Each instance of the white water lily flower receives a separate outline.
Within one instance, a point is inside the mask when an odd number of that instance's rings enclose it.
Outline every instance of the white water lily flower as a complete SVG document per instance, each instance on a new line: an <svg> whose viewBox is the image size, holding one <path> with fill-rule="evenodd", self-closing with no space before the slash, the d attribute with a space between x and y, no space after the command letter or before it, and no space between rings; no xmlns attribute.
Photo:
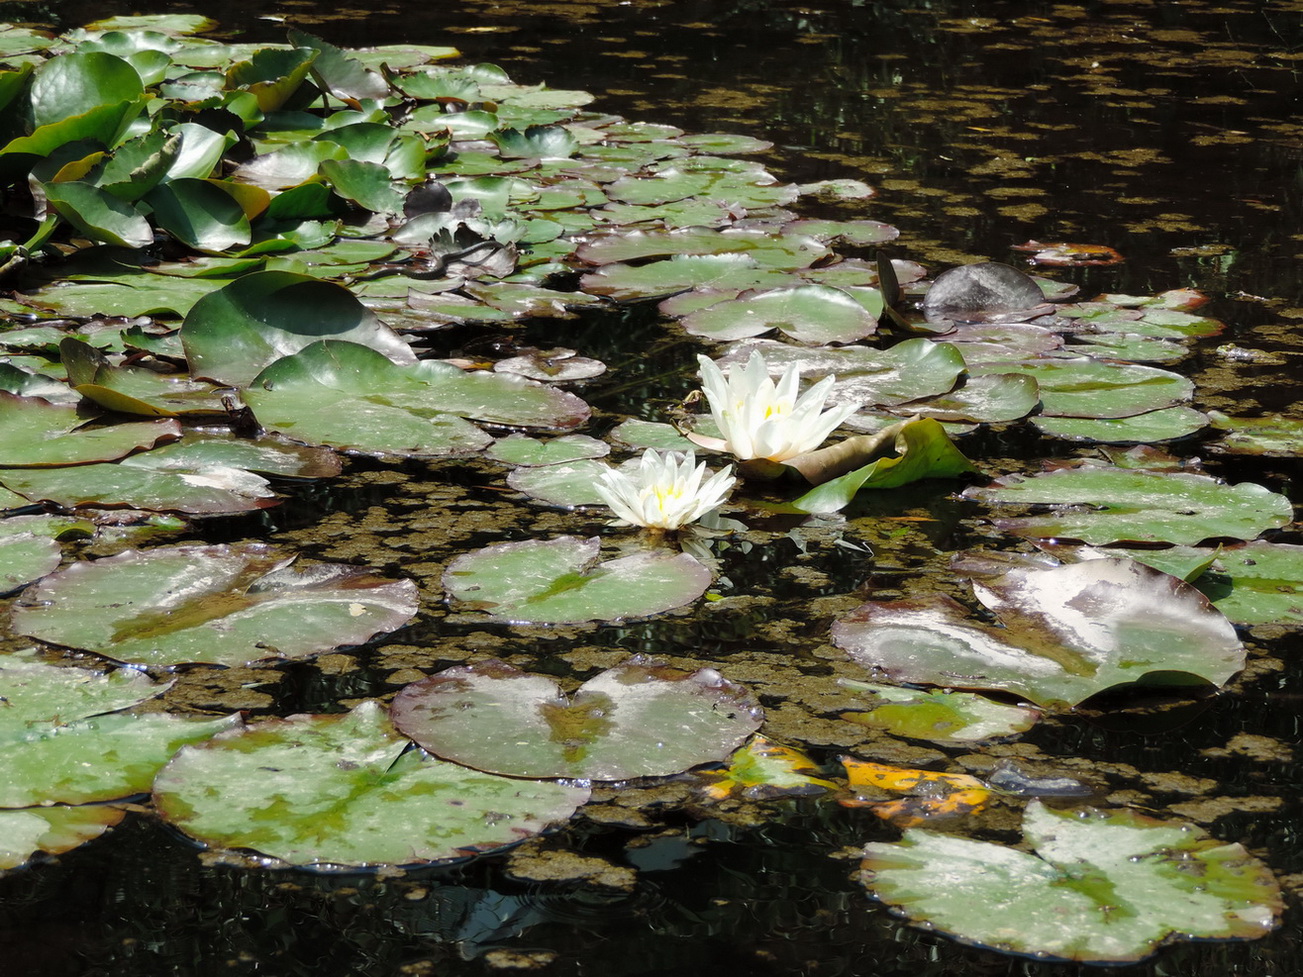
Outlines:
<svg viewBox="0 0 1303 977"><path fill-rule="evenodd" d="M753 350L746 366L734 369L728 378L709 357L699 356L702 385L714 419L723 437L725 449L741 460L760 459L781 462L819 447L831 432L860 407L857 403L841 404L822 411L836 377L827 375L798 398L799 373L796 364L790 365L776 385L771 379L766 362L758 350Z"/></svg>
<svg viewBox="0 0 1303 977"><path fill-rule="evenodd" d="M705 461L697 466L694 453L658 452L649 448L642 457L635 475L614 468L603 473L593 488L623 522L655 529L674 530L701 518L724 503L736 481L729 470L720 471L702 483L707 469Z"/></svg>

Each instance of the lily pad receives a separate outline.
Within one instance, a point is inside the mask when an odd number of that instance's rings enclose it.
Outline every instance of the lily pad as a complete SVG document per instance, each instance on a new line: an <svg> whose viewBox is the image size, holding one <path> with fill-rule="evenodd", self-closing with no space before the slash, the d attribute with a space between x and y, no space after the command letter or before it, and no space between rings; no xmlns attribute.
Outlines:
<svg viewBox="0 0 1303 977"><path fill-rule="evenodd" d="M961 604L941 594L909 600L864 604L832 625L833 641L857 662L896 683L1012 692L1040 705L1059 703L1074 705L1106 689L1129 684L1189 685L1203 682L1220 687L1244 666L1244 649L1229 622L1192 585L1127 559L1101 559L1047 569L1017 569L973 585L979 600L1001 620L1003 628L976 623Z"/></svg>
<svg viewBox="0 0 1303 977"><path fill-rule="evenodd" d="M1155 472L1104 466L1087 466L1057 470L1029 477L1007 476L986 487L968 488L963 495L987 503L1012 503L1049 505L1055 508L1048 514L992 518L992 523L1003 531L1035 538L1062 537L1099 545L1123 542L1161 542L1195 544L1214 538L1250 539L1269 529L1282 527L1293 519L1293 507L1287 498L1255 483L1228 484L1212 477L1186 472Z"/></svg>
<svg viewBox="0 0 1303 977"><path fill-rule="evenodd" d="M378 702L367 701L345 715L300 716L266 720L182 751L156 778L154 801L164 819L208 846L254 850L293 865L372 866L458 860L479 852L515 844L568 817L589 797L588 787L504 778L475 771L409 750L409 741L396 733Z"/></svg>
<svg viewBox="0 0 1303 977"><path fill-rule="evenodd" d="M58 543L48 537L24 533L9 532L7 526L0 524L6 530L0 538L0 594L10 593L51 572L59 566L62 551Z"/></svg>
<svg viewBox="0 0 1303 977"><path fill-rule="evenodd" d="M450 668L402 689L392 705L395 726L430 752L468 766L510 776L613 780L674 774L701 763L722 760L740 746L761 724L761 710L748 692L710 668L687 673L638 658L589 679L569 698L550 677L526 673L498 660Z"/></svg>
<svg viewBox="0 0 1303 977"><path fill-rule="evenodd" d="M1040 711L1024 706L1000 703L974 693L913 689L843 679L840 684L852 692L870 694L872 709L844 714L843 718L899 736L951 745L973 744L1011 738L1031 728L1040 718Z"/></svg>
<svg viewBox="0 0 1303 977"><path fill-rule="evenodd" d="M243 469L215 465L189 464L179 460L149 459L148 453L119 462L52 468L0 469L0 483L33 501L51 502L68 509L86 507L129 508L208 515L242 513L271 507L280 503L266 480Z"/></svg>
<svg viewBox="0 0 1303 977"><path fill-rule="evenodd" d="M1032 418L1032 422L1042 433L1067 440L1109 443L1141 443L1146 444L1172 440L1190 436L1208 425L1208 419L1200 412L1188 407L1178 406L1125 417L1104 419L1044 416Z"/></svg>
<svg viewBox="0 0 1303 977"><path fill-rule="evenodd" d="M99 836L122 820L126 813L122 807L95 805L46 807L0 811L0 870L7 870L23 866L38 852L57 854L68 851Z"/></svg>
<svg viewBox="0 0 1303 977"><path fill-rule="evenodd" d="M462 416L494 423L557 429L573 428L588 418L588 406L573 394L512 374L465 370L432 360L401 367L365 345L325 340L282 359L263 371L243 394L263 426L298 440L368 453L425 456L463 454L485 447L492 439Z"/></svg>
<svg viewBox="0 0 1303 977"><path fill-rule="evenodd" d="M682 320L682 325L689 333L722 342L758 336L775 329L800 342L816 345L853 342L872 334L877 329L877 312L881 311L880 300L876 311L869 310L849 293L831 286L808 284L764 291L745 291L735 299L719 302L689 315Z"/></svg>
<svg viewBox="0 0 1303 977"><path fill-rule="evenodd" d="M416 613L416 587L411 581L384 580L361 568L334 564L297 565L258 543L235 546L184 546L125 552L106 559L77 563L31 587L12 615L14 630L52 643L91 651L122 661L159 665L201 662L235 665L268 658L300 658L348 644L357 644L407 623Z"/></svg>
<svg viewBox="0 0 1303 977"><path fill-rule="evenodd" d="M1049 357L1015 363L1000 363L993 366L973 368L974 372L1024 373L1033 377L1039 385L1043 415L1055 417L1093 418L1121 418L1175 406L1190 400L1195 386L1190 380L1176 373L1149 366L1113 363L1081 357L1055 359Z"/></svg>
<svg viewBox="0 0 1303 977"><path fill-rule="evenodd" d="M1303 453L1303 419L1275 415L1253 418L1234 418L1217 411L1209 411L1207 416L1216 430L1225 432L1220 440L1209 445L1209 449L1218 453L1252 455L1272 457L1297 457Z"/></svg>
<svg viewBox="0 0 1303 977"><path fill-rule="evenodd" d="M900 842L875 843L865 846L862 881L876 897L911 919L970 943L1034 956L1093 963L1127 963L1145 958L1167 943L1182 939L1253 939L1276 927L1282 908L1281 890L1269 870L1237 844L1221 843L1190 824L1152 819L1130 810L1094 811L1054 810L1035 800L1027 807L1022 830L1031 852L924 830L909 830Z"/></svg>
<svg viewBox="0 0 1303 977"><path fill-rule="evenodd" d="M739 796L748 800L768 800L784 797L819 795L837 787L834 783L820 776L820 769L809 757L797 750L779 744L757 734L733 754L726 766L718 770L708 769L693 771L693 777L704 782L700 792L712 800L722 800L731 796Z"/></svg>
<svg viewBox="0 0 1303 977"><path fill-rule="evenodd" d="M971 377L953 391L924 400L901 405L901 409L916 415L943 421L965 421L981 423L999 423L1012 421L1026 416L1036 408L1040 401L1039 386L1031 376L1018 373L997 373Z"/></svg>
<svg viewBox="0 0 1303 977"><path fill-rule="evenodd" d="M56 803L78 804L120 798L148 790L156 772L181 745L205 739L231 724L233 718L189 718L160 713L119 713L163 692L169 683L155 683L140 672L120 668L106 674L81 668L48 664L29 652L0 657L0 693L6 706L0 713L0 808Z"/></svg>
<svg viewBox="0 0 1303 977"><path fill-rule="evenodd" d="M0 390L0 467L79 465L84 463L113 460L137 449L180 437L180 426L174 421L145 421L92 426L93 418L68 405L56 405L37 398L20 397Z"/></svg>
<svg viewBox="0 0 1303 977"><path fill-rule="evenodd" d="M1216 553L1216 565L1193 582L1231 621L1242 624L1269 624L1303 625L1303 546L1254 541L1222 548Z"/></svg>
<svg viewBox="0 0 1303 977"><path fill-rule="evenodd" d="M244 384L276 360L322 339L339 340L368 346L398 364L413 364L416 359L409 346L370 312L345 287L310 276L280 271L264 271L246 275L195 302L181 328L181 339L193 374L226 383Z"/></svg>
<svg viewBox="0 0 1303 977"><path fill-rule="evenodd" d="M548 504L566 507L604 504L605 500L595 488L602 475L610 470L609 465L590 459L577 459L576 461L536 467L523 467L509 473L506 480L509 487Z"/></svg>
<svg viewBox="0 0 1303 977"><path fill-rule="evenodd" d="M549 540L529 540L495 545L463 554L452 561L443 575L443 585L451 596L504 621L541 624L580 623L593 620L610 621L659 614L694 601L704 593L711 580L711 572L690 555L652 548L599 564L600 539L564 536Z"/></svg>
<svg viewBox="0 0 1303 977"><path fill-rule="evenodd" d="M591 459L606 456L610 451L609 445L585 435L567 435L544 442L521 434L514 434L499 440L486 452L487 456L504 463L525 467L549 466L584 459Z"/></svg>

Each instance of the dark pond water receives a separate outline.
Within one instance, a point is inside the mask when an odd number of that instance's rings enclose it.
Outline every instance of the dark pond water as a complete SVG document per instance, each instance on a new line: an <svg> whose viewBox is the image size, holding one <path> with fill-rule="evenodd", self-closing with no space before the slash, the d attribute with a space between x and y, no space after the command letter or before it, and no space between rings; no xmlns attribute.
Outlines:
<svg viewBox="0 0 1303 977"><path fill-rule="evenodd" d="M1303 318L1299 69L1303 54L1303 8L1297 3L1026 3L548 2L376 3L366 11L308 0L282 3L144 3L149 12L204 12L248 38L280 40L274 17L286 17L345 47L407 40L458 45L468 59L498 62L517 80L593 91L601 109L693 130L745 132L775 141L764 163L784 180L860 177L879 189L877 198L835 212L893 222L902 232L891 253L938 268L978 259L1015 260L1009 248L1030 238L1112 245L1128 259L1115 267L1053 271L1090 294L1199 287L1216 299L1205 311L1228 325L1176 367L1196 379L1199 405L1250 413L1291 408L1299 393L1297 326ZM848 878L855 862L831 856L895 832L870 814L812 802L739 808L702 822L668 796L631 807L614 793L588 819L532 848L446 870L377 878L252 871L207 862L144 817L56 863L0 880L0 957L14 974L474 974L539 966L547 974L636 975L706 973L844 975L1068 975L1081 970L967 948L895 920ZM771 532L724 558L736 592L766 599L741 608L620 629L511 632L460 624L432 606L417 623L371 649L278 669L188 679L190 703L271 712L336 709L338 702L388 693L419 671L493 654L538 671L581 676L638 651L715 664L762 695L776 734L811 744L821 760L845 752L932 764L946 759L937 750L854 738L818 711L812 680L827 672L829 616L865 598L940 587L960 592L944 569L947 554L987 538L974 510L941 487L884 493L849 510L846 534L877 554L812 545L813 557ZM1005 753L1085 765L1107 780L1116 800L1185 815L1261 854L1296 889L1303 870L1299 839L1299 641L1292 631L1251 635L1252 668L1227 696L1158 718L1080 718L1042 726ZM266 523L224 522L205 529L207 539L264 536L320 558L363 562L432 585L450 554L515 533L564 530L565 516L499 500L492 472L469 465L357 466L339 482L311 492ZM613 363L612 378L584 393L598 409L652 417L694 383L684 372L697 348L641 310L593 319L548 335ZM1177 945L1130 972L1156 975L1284 975L1303 971L1299 912L1291 909L1278 932L1255 944ZM1081 451L1024 434L989 437L971 452L992 475ZM546 882L539 850L586 854L601 871L637 868L633 886ZM10 3L0 16L74 25L139 6L115 1ZM1298 482L1294 462L1209 464L1211 472L1289 492ZM1282 353L1281 364L1233 372L1216 348L1226 343Z"/></svg>

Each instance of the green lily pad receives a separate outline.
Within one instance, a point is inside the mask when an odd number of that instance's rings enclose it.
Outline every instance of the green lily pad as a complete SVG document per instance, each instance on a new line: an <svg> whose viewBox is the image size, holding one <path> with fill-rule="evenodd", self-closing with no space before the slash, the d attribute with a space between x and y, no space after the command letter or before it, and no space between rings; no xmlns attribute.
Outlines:
<svg viewBox="0 0 1303 977"><path fill-rule="evenodd" d="M877 329L877 313L882 309L880 300L876 311L869 310L846 291L829 286L809 284L764 291L744 291L735 299L722 301L686 316L681 323L689 333L718 341L728 341L758 336L776 329L799 342L815 345L853 342L872 334Z"/></svg>
<svg viewBox="0 0 1303 977"><path fill-rule="evenodd" d="M333 477L342 471L342 463L338 454L328 449L298 444L273 436L250 439L216 431L201 432L186 432L179 441L125 458L122 465L161 471L175 469L196 472L214 468L241 469L284 478L309 479Z"/></svg>
<svg viewBox="0 0 1303 977"><path fill-rule="evenodd" d="M1250 539L1269 529L1282 527L1293 519L1293 508L1288 499L1255 483L1228 484L1212 477L1186 472L1157 472L1102 466L1086 466L1053 471L1029 477L1007 476L986 487L969 488L962 494L982 502L1050 505L1055 508L1048 514L993 518L991 522L1003 531L1034 538L1062 537L1099 545L1123 542L1160 542L1195 544L1214 538Z"/></svg>
<svg viewBox="0 0 1303 977"><path fill-rule="evenodd" d="M416 587L411 581L384 580L361 568L335 564L296 564L258 543L235 546L184 546L125 552L107 559L78 562L32 586L12 615L14 630L47 642L92 651L117 660L158 665L205 662L233 665L269 658L301 658L344 645L357 644L407 623L416 613Z"/></svg>
<svg viewBox="0 0 1303 977"><path fill-rule="evenodd" d="M964 607L943 594L892 602L868 602L833 624L832 640L857 662L896 683L1012 692L1038 704L1065 703L1072 706L1101 691L1132 683L1178 685L1206 682L1219 687L1244 666L1244 649L1229 622L1190 584L1127 559L1103 559L1045 569L1014 569L998 577L973 582L978 599L1002 621L1003 628L976 623Z"/></svg>
<svg viewBox="0 0 1303 977"><path fill-rule="evenodd" d="M1034 426L1043 433L1066 440L1108 443L1154 443L1187 437L1208 426L1208 417L1193 408L1178 406L1125 417L1097 419L1091 418L1039 416L1031 419Z"/></svg>
<svg viewBox="0 0 1303 977"><path fill-rule="evenodd" d="M637 658L586 681L571 698L548 676L528 674L498 660L450 668L404 688L393 701L393 721L400 730L435 755L475 768L516 777L561 777L594 780L614 780L675 774L701 763L719 761L731 754L758 728L762 717L759 706L744 688L726 680L711 668L687 673Z"/></svg>
<svg viewBox="0 0 1303 977"><path fill-rule="evenodd" d="M550 540L530 540L495 545L463 554L452 561L443 575L443 585L451 596L500 620L523 623L554 624L620 620L659 614L694 601L704 593L712 578L709 570L689 555L660 549L642 551L599 564L600 540L564 536Z"/></svg>
<svg viewBox="0 0 1303 977"><path fill-rule="evenodd" d="M691 776L704 782L701 792L711 799L719 800L732 796L739 796L748 800L771 800L776 798L817 795L836 788L836 784L820 777L817 765L808 757L798 751L775 743L757 734L733 754L724 768L692 771Z"/></svg>
<svg viewBox="0 0 1303 977"><path fill-rule="evenodd" d="M754 348L762 353L773 377L777 378L792 364L796 364L803 378L819 378L831 374L837 376L830 403L858 402L864 405L895 406L922 398L949 392L965 368L963 356L955 345L918 338L904 341L884 350L860 346L808 349L762 340L743 343L717 362L726 373L735 365L746 364Z"/></svg>
<svg viewBox="0 0 1303 977"><path fill-rule="evenodd" d="M1252 418L1234 418L1217 411L1209 411L1207 415L1214 429L1225 432L1220 440L1209 445L1209 449L1219 453L1253 455L1272 457L1298 457L1303 451L1303 420L1286 416L1274 415Z"/></svg>
<svg viewBox="0 0 1303 977"><path fill-rule="evenodd" d="M610 466L592 459L576 459L575 461L536 467L519 468L509 473L506 480L509 487L540 501L553 505L567 507L606 504L595 487L602 475L610 470Z"/></svg>
<svg viewBox="0 0 1303 977"><path fill-rule="evenodd" d="M1043 415L1051 417L1096 418L1120 418L1176 406L1189 400L1195 387L1190 380L1176 373L1144 365L1111 363L1084 357L1063 359L1048 358L986 366L973 366L973 372L1025 373L1036 379L1040 389Z"/></svg>
<svg viewBox="0 0 1303 977"><path fill-rule="evenodd" d="M657 299L695 289L728 289L771 288L792 285L792 278L786 271L762 266L752 254L746 252L699 255L675 255L669 259L636 265L619 263L607 265L582 277L581 284L583 291L608 297L618 302L628 302L646 299Z"/></svg>
<svg viewBox="0 0 1303 977"><path fill-rule="evenodd" d="M416 362L410 347L361 304L345 287L309 276L279 271L249 273L198 301L186 316L180 335L193 374L226 383L245 384L273 362L320 340L346 341L372 348L399 365Z"/></svg>
<svg viewBox="0 0 1303 977"><path fill-rule="evenodd" d="M1157 820L1126 809L1111 811L1056 810L1034 800L1024 814L1023 833L1031 852L920 829L907 830L902 841L866 845L861 879L873 895L912 920L969 943L1044 958L1096 963L1125 963L1143 959L1167 943L1182 939L1251 939L1265 935L1277 925L1283 904L1280 889L1269 869L1238 845L1219 842L1191 824Z"/></svg>
<svg viewBox="0 0 1303 977"><path fill-rule="evenodd" d="M0 390L0 467L10 467L75 465L118 458L136 449L152 446L162 440L174 439L180 435L180 425L170 420L133 422L91 427L92 420L73 406L52 404L42 399L19 397Z"/></svg>
<svg viewBox="0 0 1303 977"><path fill-rule="evenodd" d="M567 435L544 442L519 433L497 440L487 452L487 456L507 464L526 467L549 466L584 459L598 458L609 454L610 448L607 444L585 435Z"/></svg>
<svg viewBox="0 0 1303 977"><path fill-rule="evenodd" d="M156 778L153 798L162 817L206 846L254 850L294 865L335 865L366 866L458 860L479 852L512 845L567 817L590 796L588 787L505 778L474 771L408 749L409 741L395 733L380 704L369 700L345 715L305 716L266 720L182 751Z"/></svg>
<svg viewBox="0 0 1303 977"><path fill-rule="evenodd" d="M169 683L156 683L138 671L118 669L107 674L74 667L62 667L46 663L31 653L0 656L0 691L6 706L0 713L0 807L25 807L38 804L63 803L78 804L124 797L148 790L156 772L181 745L204 739L231 725L233 717L193 719L161 713L119 713L163 692Z"/></svg>
<svg viewBox="0 0 1303 977"><path fill-rule="evenodd" d="M637 449L653 448L664 451L702 451L703 449L682 435L678 430L668 423L646 421L638 418L628 418L610 431L611 437L624 444Z"/></svg>
<svg viewBox="0 0 1303 977"><path fill-rule="evenodd" d="M0 811L0 870L14 869L26 864L38 852L53 854L63 853L98 837L121 821L127 812L121 807L96 805L46 807Z"/></svg>
<svg viewBox="0 0 1303 977"><path fill-rule="evenodd" d="M16 517L3 521L0 525L3 534L0 538L0 594L10 593L42 577L56 569L61 561L62 552L58 543L48 537L25 533L12 532L9 523L26 517Z"/></svg>
<svg viewBox="0 0 1303 977"><path fill-rule="evenodd" d="M1004 423L1024 417L1036 409L1040 401L1039 386L1031 376L1018 373L995 373L967 378L963 385L947 393L901 406L901 410L942 421L967 421L979 423Z"/></svg>
<svg viewBox="0 0 1303 977"><path fill-rule="evenodd" d="M1303 546L1253 541L1248 543L1220 548L1214 567L1195 580L1195 586L1208 596L1217 608L1231 620L1240 624L1284 624L1294 626L1303 625Z"/></svg>
<svg viewBox="0 0 1303 977"><path fill-rule="evenodd" d="M950 745L967 745L1011 738L1031 728L1040 718L1039 710L1023 706L1000 703L974 693L911 689L843 679L840 684L852 692L870 694L872 709L844 714L843 718L899 736Z"/></svg>
<svg viewBox="0 0 1303 977"><path fill-rule="evenodd" d="M249 512L280 504L266 480L243 469L149 457L149 452L121 462L38 469L0 469L0 483L33 501L51 502L68 509L91 506L116 508L120 507L210 515Z"/></svg>

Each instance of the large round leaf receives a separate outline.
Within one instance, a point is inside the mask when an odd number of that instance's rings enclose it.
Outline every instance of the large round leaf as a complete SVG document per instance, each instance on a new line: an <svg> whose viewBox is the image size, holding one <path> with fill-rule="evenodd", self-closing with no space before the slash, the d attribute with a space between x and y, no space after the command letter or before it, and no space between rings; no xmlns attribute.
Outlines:
<svg viewBox="0 0 1303 977"><path fill-rule="evenodd" d="M1203 681L1219 687L1244 666L1244 650L1230 623L1191 584L1126 559L1100 559L1048 569L1017 569L975 585L978 598L1000 618L1003 628L974 622L962 604L942 595L892 602L864 604L832 625L833 641L859 663L894 682L930 684L945 687L1010 691L1038 704L1065 703L1072 706L1105 689L1132 683L1181 684Z"/></svg>
<svg viewBox="0 0 1303 977"><path fill-rule="evenodd" d="M88 650L122 661L167 665L196 661L235 665L267 658L297 658L349 644L357 644L407 623L416 614L416 588L411 581L384 580L361 568L333 564L297 565L257 543L238 546L185 546L126 552L103 560L78 562L29 589L12 616L16 631L53 643Z"/></svg>
<svg viewBox="0 0 1303 977"><path fill-rule="evenodd" d="M1134 364L1122 364L1083 357L1057 359L1048 357L1016 363L1005 363L973 368L974 372L1024 373L1034 378L1040 387L1043 414L1053 417L1101 418L1120 418L1176 406L1191 399L1194 383L1179 374L1153 367Z"/></svg>
<svg viewBox="0 0 1303 977"><path fill-rule="evenodd" d="M34 75L30 91L30 101L33 126L37 128L67 119L113 103L133 101L141 96L144 90L139 74L128 62L114 55L102 52L75 52L48 59Z"/></svg>
<svg viewBox="0 0 1303 977"><path fill-rule="evenodd" d="M853 342L874 333L878 317L847 292L827 285L807 284L758 292L745 291L735 299L717 303L687 316L681 324L690 333L719 341L727 341L757 336L775 329L798 341L815 345Z"/></svg>
<svg viewBox="0 0 1303 977"><path fill-rule="evenodd" d="M85 507L129 508L211 515L249 512L278 505L279 501L264 478L240 468L159 460L157 469L147 453L119 463L90 464L55 468L0 469L0 483L35 502L53 502L66 509Z"/></svg>
<svg viewBox="0 0 1303 977"><path fill-rule="evenodd" d="M409 750L409 742L395 733L378 703L367 701L346 715L306 716L267 720L183 751L157 776L154 801L165 819L206 845L255 850L292 864L381 865L460 859L476 852L514 844L571 815L589 796L587 787L511 779L474 771Z"/></svg>
<svg viewBox="0 0 1303 977"><path fill-rule="evenodd" d="M167 420L90 426L90 419L76 408L68 405L56 405L42 399L22 397L0 390L0 467L80 465L84 463L116 459L139 448L152 446L162 439L174 439L181 434L180 426L174 421Z"/></svg>
<svg viewBox="0 0 1303 977"><path fill-rule="evenodd" d="M708 668L689 673L636 659L586 681L572 697L566 696L551 677L526 673L498 660L451 668L402 689L392 705L395 725L429 751L462 764L510 776L553 777L611 780L675 774L701 763L724 760L760 726L762 711L747 691Z"/></svg>
<svg viewBox="0 0 1303 977"><path fill-rule="evenodd" d="M0 692L5 706L0 711L0 807L18 807L54 803L83 803L119 798L148 790L156 772L181 745L205 739L230 724L230 719L193 719L161 713L134 714L117 712L161 693L168 685L155 683L139 672L121 669L106 674L45 663L30 654L0 656Z"/></svg>
<svg viewBox="0 0 1303 977"><path fill-rule="evenodd" d="M1110 812L1055 811L1034 800L1027 809L1022 830L1031 852L924 830L908 830L900 842L873 843L864 847L863 882L875 896L913 920L963 940L1005 951L1091 963L1130 962L1146 957L1176 939L1252 939L1275 928L1283 907L1280 889L1269 870L1237 844L1222 843L1189 824L1156 820L1127 809Z"/></svg>
<svg viewBox="0 0 1303 977"><path fill-rule="evenodd" d="M1055 506L1048 514L997 518L991 521L1003 531L1035 538L1061 537L1081 540L1098 546L1119 542L1163 542L1193 544L1212 538L1250 539L1269 529L1282 527L1293 519L1293 508L1287 498L1253 482L1230 485L1211 477L1188 472L1161 472L1100 466L1084 466L1027 477L1012 475L998 480L989 486L966 489L963 495L984 502L1034 504Z"/></svg>
<svg viewBox="0 0 1303 977"><path fill-rule="evenodd" d="M565 536L550 540L532 540L494 545L464 554L452 561L443 575L443 585L450 595L503 621L545 624L578 623L595 620L608 621L650 616L676 608L699 598L711 582L711 572L690 555L654 549L598 564L600 540Z"/></svg>
<svg viewBox="0 0 1303 977"><path fill-rule="evenodd" d="M415 363L415 357L408 345L369 311L346 287L310 276L281 271L264 271L246 275L197 301L186 316L181 331L181 339L193 374L227 383L243 385L276 360L321 339L343 340L371 347L396 363Z"/></svg>

